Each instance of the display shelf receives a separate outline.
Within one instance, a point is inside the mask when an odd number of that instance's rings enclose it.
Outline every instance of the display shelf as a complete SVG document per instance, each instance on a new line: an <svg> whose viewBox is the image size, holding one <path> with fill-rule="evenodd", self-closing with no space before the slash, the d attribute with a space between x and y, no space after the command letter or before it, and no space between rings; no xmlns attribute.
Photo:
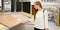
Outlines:
<svg viewBox="0 0 60 30"><path fill-rule="evenodd" d="M60 26L60 20L59 17L60 19L59 15L60 15L59 11L60 9L59 8L55 11L54 18L55 22L57 26Z"/></svg>
<svg viewBox="0 0 60 30"><path fill-rule="evenodd" d="M5 12L9 12L10 11L11 13L11 0L4 0L4 10Z"/></svg>
<svg viewBox="0 0 60 30"><path fill-rule="evenodd" d="M59 3L60 0L40 0L43 2L50 2Z"/></svg>

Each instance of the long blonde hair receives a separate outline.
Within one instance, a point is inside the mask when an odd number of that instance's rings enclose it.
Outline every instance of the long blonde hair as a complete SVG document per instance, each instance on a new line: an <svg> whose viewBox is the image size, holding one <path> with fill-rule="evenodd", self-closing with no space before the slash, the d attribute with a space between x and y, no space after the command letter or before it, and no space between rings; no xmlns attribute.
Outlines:
<svg viewBox="0 0 60 30"><path fill-rule="evenodd" d="M38 5L43 9L42 5L40 1L36 1L35 4Z"/></svg>
<svg viewBox="0 0 60 30"><path fill-rule="evenodd" d="M39 7L43 9L42 5L40 1L36 1L35 4L41 6ZM34 20L36 17L37 10L35 10Z"/></svg>

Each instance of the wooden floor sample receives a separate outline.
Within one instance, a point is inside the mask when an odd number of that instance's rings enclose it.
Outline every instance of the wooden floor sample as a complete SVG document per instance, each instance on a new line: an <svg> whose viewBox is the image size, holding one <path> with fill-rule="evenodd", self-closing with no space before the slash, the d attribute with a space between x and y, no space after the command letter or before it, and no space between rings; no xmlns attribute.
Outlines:
<svg viewBox="0 0 60 30"><path fill-rule="evenodd" d="M6 14L4 15L0 15L0 23L1 23L9 27L12 27L13 26L21 23L21 21L20 21L16 18L11 16L11 15Z"/></svg>

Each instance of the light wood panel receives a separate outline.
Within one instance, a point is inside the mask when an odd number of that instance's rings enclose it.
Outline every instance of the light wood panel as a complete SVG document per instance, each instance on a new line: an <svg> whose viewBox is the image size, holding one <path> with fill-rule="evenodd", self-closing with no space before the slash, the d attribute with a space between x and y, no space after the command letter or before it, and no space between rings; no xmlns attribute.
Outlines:
<svg viewBox="0 0 60 30"><path fill-rule="evenodd" d="M19 19L15 17L11 16L11 14L7 13L3 13L1 14L0 15L0 23L5 25L9 27L13 27L14 26L22 23L28 21L26 20L21 20L19 17ZM18 13L29 17L33 16L31 15L33 14L29 14L24 12L20 12Z"/></svg>
<svg viewBox="0 0 60 30"><path fill-rule="evenodd" d="M9 27L12 27L16 25L21 23L23 21L19 19L19 21L17 18L10 16L12 15L6 14L2 14L4 15L0 15L0 23L1 23Z"/></svg>

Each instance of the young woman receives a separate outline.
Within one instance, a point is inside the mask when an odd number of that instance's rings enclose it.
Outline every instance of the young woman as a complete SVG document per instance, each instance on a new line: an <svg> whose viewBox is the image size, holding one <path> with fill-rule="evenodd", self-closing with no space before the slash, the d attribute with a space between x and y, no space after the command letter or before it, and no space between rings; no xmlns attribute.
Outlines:
<svg viewBox="0 0 60 30"><path fill-rule="evenodd" d="M48 12L45 10L43 8L40 2L41 1L36 1L34 4L34 8L38 10L36 14L36 17L34 23L34 30L47 30L48 28ZM27 21L29 20L25 21L23 22L25 23L29 22ZM30 21L35 19L33 18L31 19L30 20Z"/></svg>
<svg viewBox="0 0 60 30"><path fill-rule="evenodd" d="M40 1L36 1L34 4L34 8L38 10L36 14L36 18L34 24L34 30L47 30L48 28L48 12L45 10L43 8Z"/></svg>

